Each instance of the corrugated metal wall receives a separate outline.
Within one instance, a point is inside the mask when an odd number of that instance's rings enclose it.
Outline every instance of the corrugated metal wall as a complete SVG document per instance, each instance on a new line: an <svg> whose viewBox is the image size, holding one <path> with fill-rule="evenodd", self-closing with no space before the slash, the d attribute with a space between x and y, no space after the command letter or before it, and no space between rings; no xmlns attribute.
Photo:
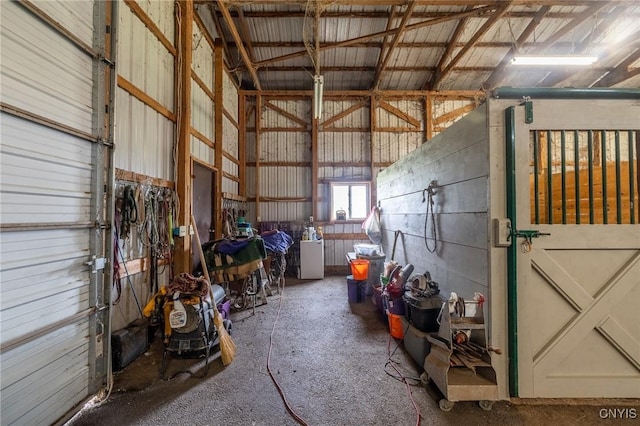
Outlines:
<svg viewBox="0 0 640 426"><path fill-rule="evenodd" d="M0 2L0 32L2 41L0 146L1 190L0 308L1 424L50 424L61 418L104 384L107 366L102 337L95 334L109 331L107 301L100 267L93 275L87 263L93 255L108 259L109 236L98 225L110 225L102 207L109 204L103 191L110 191L103 167L109 167L110 148L98 142L111 140L103 125L105 115L106 65L97 59L105 53L107 2Z"/></svg>
<svg viewBox="0 0 640 426"><path fill-rule="evenodd" d="M117 91L117 135L116 142L117 146L115 159L117 168L167 180L173 180L172 151L173 147L175 118L170 119L122 88L121 80L124 79L147 95L170 113L174 114L174 56L132 11L128 5L122 2L119 6L119 22L117 67L120 86ZM174 40L173 15L173 4L169 2L139 2L140 8L150 8L151 18L168 40Z"/></svg>
<svg viewBox="0 0 640 426"><path fill-rule="evenodd" d="M208 140L202 140L194 135L191 140L191 155L210 166L215 166L215 153L213 144L215 140L214 99L210 95L214 93L214 52L208 41L204 36L199 26L193 24L193 38L192 69L205 86L206 92L192 77L191 90L191 108L192 112L191 121L191 127Z"/></svg>
<svg viewBox="0 0 640 426"><path fill-rule="evenodd" d="M173 151L175 136L175 49L174 6L172 2L136 2L132 4L120 2L118 17L118 53L117 57L118 87L116 94L116 133L115 168L129 172L133 172L151 179L174 181L174 166ZM113 308L112 324L114 330L120 329L141 316L138 304L143 305L152 295L149 270L124 275L121 281L122 286L120 298ZM145 245L144 236L134 227L128 238L119 240L118 255L120 261L143 259L149 255L149 248ZM150 184L122 181L116 182L115 195L121 198L126 185L132 185L145 193L153 188ZM142 19L149 20L169 43L170 48L163 43L158 35L145 25ZM160 279L164 283L168 278L169 268L161 268ZM123 265L122 272L127 272Z"/></svg>
<svg viewBox="0 0 640 426"><path fill-rule="evenodd" d="M360 223L338 224L327 222L331 214L329 186L330 181L361 180L372 181L374 189L377 173L422 145L425 140L425 98L375 100L375 120L373 132L371 128L371 100L366 97L324 99L323 116L318 137L317 157L318 167L318 200L315 221L323 223L325 233L336 239L345 234L362 234ZM311 106L309 100L272 98L264 96L261 111L259 148L256 156L255 114L249 117L247 139L247 177L248 197L254 199L258 195L260 199L258 210L255 203L250 203L249 214L252 220L260 219L266 222L289 221L298 222L300 227L312 214L312 198ZM353 244L367 240L363 233L363 240L337 239L327 242L326 266L345 265L345 254L353 249ZM439 123L438 130L452 124L458 117L456 111L473 102L469 100L454 101L444 98L435 102L434 118L445 116ZM246 108L252 108L252 98ZM278 109L298 118L294 119ZM469 111L464 109L459 116ZM259 171L254 167L257 161Z"/></svg>
<svg viewBox="0 0 640 426"><path fill-rule="evenodd" d="M226 71L223 76L223 106L225 114L223 116L223 150L232 160L225 156L223 159L223 172L233 177L224 176L222 191L233 194L240 194L239 170L240 164L238 141L239 136L238 107L238 90L231 79L229 74Z"/></svg>

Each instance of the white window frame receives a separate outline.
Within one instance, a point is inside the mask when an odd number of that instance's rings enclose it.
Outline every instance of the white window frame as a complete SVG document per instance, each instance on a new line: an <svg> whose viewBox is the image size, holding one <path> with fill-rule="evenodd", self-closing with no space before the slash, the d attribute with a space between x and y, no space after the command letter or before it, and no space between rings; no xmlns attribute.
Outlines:
<svg viewBox="0 0 640 426"><path fill-rule="evenodd" d="M347 214L346 217L346 222L353 221L363 221L368 214L371 208L371 202L372 198L371 189L371 181L332 181L330 184L329 193L331 209L330 215L331 219L331 223L337 221L336 215L336 211L341 208L345 210ZM351 186L361 186L366 186L366 203L364 217L352 217L351 192ZM334 187L345 187L345 186L349 187L349 206L342 206L336 205L333 197L334 191Z"/></svg>

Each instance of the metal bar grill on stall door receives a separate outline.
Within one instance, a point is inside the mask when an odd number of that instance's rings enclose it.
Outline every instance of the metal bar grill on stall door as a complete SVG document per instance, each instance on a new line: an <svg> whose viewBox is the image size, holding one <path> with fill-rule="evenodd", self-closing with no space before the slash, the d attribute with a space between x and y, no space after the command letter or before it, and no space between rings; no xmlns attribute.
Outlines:
<svg viewBox="0 0 640 426"><path fill-rule="evenodd" d="M636 205L638 198L636 181L638 177L636 132L626 130L573 130L532 130L530 138L531 147L530 151L533 176L530 180L531 206L531 223L540 224L610 224L637 224L637 212Z"/></svg>

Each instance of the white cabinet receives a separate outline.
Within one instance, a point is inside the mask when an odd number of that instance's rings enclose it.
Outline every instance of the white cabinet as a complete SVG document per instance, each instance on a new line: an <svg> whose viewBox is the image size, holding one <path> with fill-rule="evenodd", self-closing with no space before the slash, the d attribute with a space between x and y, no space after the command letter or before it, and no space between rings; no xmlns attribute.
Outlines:
<svg viewBox="0 0 640 426"><path fill-rule="evenodd" d="M324 279L324 240L302 240L300 243L300 262L299 279Z"/></svg>

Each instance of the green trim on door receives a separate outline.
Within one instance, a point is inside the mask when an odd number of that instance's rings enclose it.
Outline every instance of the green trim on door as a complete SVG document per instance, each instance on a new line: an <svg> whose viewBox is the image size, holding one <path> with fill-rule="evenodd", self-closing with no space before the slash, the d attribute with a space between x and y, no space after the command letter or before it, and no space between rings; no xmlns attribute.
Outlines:
<svg viewBox="0 0 640 426"><path fill-rule="evenodd" d="M511 397L518 397L518 341L517 318L517 246L513 232L511 238L511 243L507 250L507 300L509 364L509 389ZM506 204L507 216L511 223L511 230L517 229L516 214L516 194L515 139L515 107L511 106L505 110L506 185Z"/></svg>

